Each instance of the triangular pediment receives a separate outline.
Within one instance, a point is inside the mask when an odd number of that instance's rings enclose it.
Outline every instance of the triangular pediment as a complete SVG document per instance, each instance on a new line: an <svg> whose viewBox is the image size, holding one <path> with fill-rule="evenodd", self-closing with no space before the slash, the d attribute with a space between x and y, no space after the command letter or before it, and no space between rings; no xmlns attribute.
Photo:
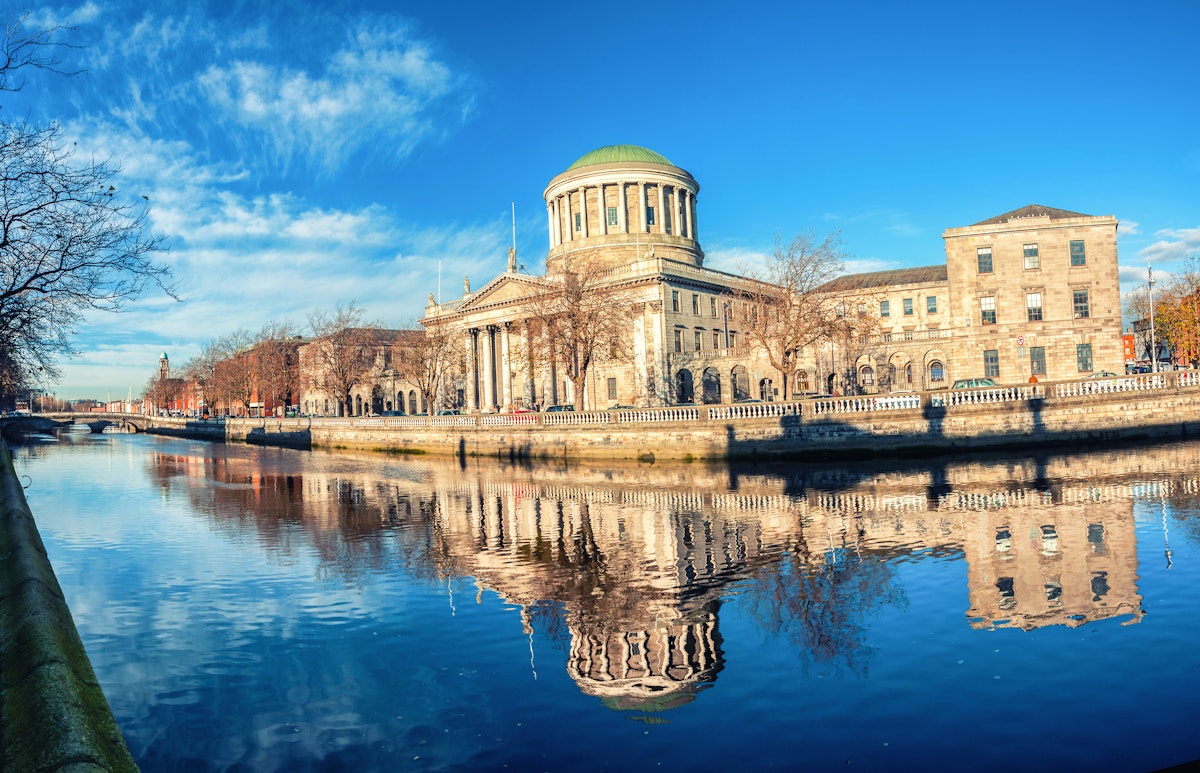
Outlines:
<svg viewBox="0 0 1200 773"><path fill-rule="evenodd" d="M543 291L548 281L544 278L512 273L505 273L495 278L465 299L455 310L460 313L497 304L517 302L533 296Z"/></svg>

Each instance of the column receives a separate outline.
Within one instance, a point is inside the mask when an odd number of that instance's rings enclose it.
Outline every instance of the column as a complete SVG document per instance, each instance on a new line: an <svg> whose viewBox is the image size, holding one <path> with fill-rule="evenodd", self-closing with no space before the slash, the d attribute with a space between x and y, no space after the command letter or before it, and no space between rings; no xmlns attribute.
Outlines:
<svg viewBox="0 0 1200 773"><path fill-rule="evenodd" d="M555 241L555 222L553 204L548 202L547 204L548 228L549 248L552 249L556 246Z"/></svg>
<svg viewBox="0 0 1200 773"><path fill-rule="evenodd" d="M655 301L649 304L649 318L647 322L651 333L651 340L647 342L649 350L646 359L648 381L653 384L654 391L653 395L655 402L662 405L664 394L664 385L668 384L673 378L664 348L664 318L662 301Z"/></svg>
<svg viewBox="0 0 1200 773"><path fill-rule="evenodd" d="M667 221L665 203L665 195L664 186L661 182L657 184L658 194L658 203L657 207L658 223L658 232L665 234Z"/></svg>
<svg viewBox="0 0 1200 773"><path fill-rule="evenodd" d="M568 242L575 240L574 223L572 213L573 206L569 190L563 198L565 202L566 228L567 237L563 240Z"/></svg>
<svg viewBox="0 0 1200 773"><path fill-rule="evenodd" d="M684 209L686 221L686 233L688 238L695 240L695 236L692 209L694 202L693 196L691 190L685 190L685 200Z"/></svg>
<svg viewBox="0 0 1200 773"><path fill-rule="evenodd" d="M618 207L619 227L621 233L628 233L629 229L627 221L627 203L626 182L622 180L619 183Z"/></svg>
<svg viewBox="0 0 1200 773"><path fill-rule="evenodd" d="M605 195L605 184L602 182L598 184L597 192L599 227L601 235L607 235L608 231L607 215L607 211Z"/></svg>
<svg viewBox="0 0 1200 773"><path fill-rule="evenodd" d="M673 218L674 226L674 231L676 235L685 236L683 205L684 190L677 186L673 188L674 196Z"/></svg>
<svg viewBox="0 0 1200 773"><path fill-rule="evenodd" d="M589 235L588 217L586 203L586 188L582 186L579 190L580 198L581 226L582 228L581 233L583 238L587 238Z"/></svg>
<svg viewBox="0 0 1200 773"><path fill-rule="evenodd" d="M495 381L494 344L494 326L489 325L484 328L481 344L482 348L482 362L481 366L483 386L483 400L482 411L492 413L495 409L495 392L494 387Z"/></svg>
<svg viewBox="0 0 1200 773"><path fill-rule="evenodd" d="M562 245L563 241L561 209L561 198L556 196L553 201L554 213L553 212L554 230L554 239L557 246Z"/></svg>
<svg viewBox="0 0 1200 773"><path fill-rule="evenodd" d="M647 229L646 216L646 197L645 182L637 182L638 196L638 201L637 203L639 216L638 219L640 229L640 233L645 233Z"/></svg>
<svg viewBox="0 0 1200 773"><path fill-rule="evenodd" d="M476 396L476 386L477 382L476 371L476 338L478 334L478 329L469 329L466 341L466 381L464 398L466 403L466 409L470 412L476 411L478 407Z"/></svg>
<svg viewBox="0 0 1200 773"><path fill-rule="evenodd" d="M635 382L641 382L641 389L636 392L639 405L641 396L649 394L648 385L644 383L649 372L648 363L648 356L646 336L646 303L635 305L633 312L633 330L634 362Z"/></svg>
<svg viewBox="0 0 1200 773"><path fill-rule="evenodd" d="M501 411L506 413L510 410L513 400L511 385L512 380L510 356L510 345L509 336L511 323L506 321L500 327L501 357L499 373L501 382Z"/></svg>

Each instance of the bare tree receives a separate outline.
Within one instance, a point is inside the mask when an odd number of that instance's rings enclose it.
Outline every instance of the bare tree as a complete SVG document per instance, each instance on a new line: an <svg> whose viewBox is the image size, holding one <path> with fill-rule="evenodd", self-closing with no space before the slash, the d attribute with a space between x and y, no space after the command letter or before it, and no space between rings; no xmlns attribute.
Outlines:
<svg viewBox="0 0 1200 773"><path fill-rule="evenodd" d="M780 372L785 396L790 394L790 379L804 348L835 337L844 338L847 334L847 317L844 298L817 290L843 272L845 255L839 234L832 233L818 239L810 230L799 234L786 244L777 236L774 250L760 269L744 271L753 284L738 291L734 312L750 344L764 350L773 368Z"/></svg>
<svg viewBox="0 0 1200 773"><path fill-rule="evenodd" d="M219 388L217 382L217 369L220 363L226 358L227 354L220 340L214 339L205 344L199 353L185 363L181 371L183 378L195 384L199 390L206 409L213 410L220 399Z"/></svg>
<svg viewBox="0 0 1200 773"><path fill-rule="evenodd" d="M392 344L392 360L398 376L417 387L431 413L441 408L449 407L446 402L446 393L450 385L449 381L459 366L462 355L461 339L445 320L431 319L425 323L425 331L402 331Z"/></svg>
<svg viewBox="0 0 1200 773"><path fill-rule="evenodd" d="M332 310L313 311L308 318L315 341L310 349L314 354L315 362L311 363L307 375L311 388L329 395L339 406L339 415L347 415L352 407L351 392L371 371L375 363L380 343L380 325L365 322L363 311L352 302L346 306L338 305Z"/></svg>
<svg viewBox="0 0 1200 773"><path fill-rule="evenodd" d="M77 158L58 124L41 126L18 120L4 120L0 122L0 348L10 360L21 362L26 372L39 369L51 377L57 376L56 357L74 354L70 340L87 311L121 311L127 303L155 285L173 297L169 268L156 259L165 246L164 239L149 232L146 202L118 190L117 170L106 161ZM47 70L62 74L57 54L64 46L54 38L64 27L26 32L22 17L8 27L0 51L0 91L16 91L25 85L24 75L31 70Z"/></svg>
<svg viewBox="0 0 1200 773"><path fill-rule="evenodd" d="M602 267L584 258L575 257L562 273L548 276L541 291L530 299L530 351L522 353L531 364L537 360L536 347L544 346L544 357L571 381L574 393L574 408L584 410L585 389L590 368L597 363L629 359L627 343L632 323L631 311L634 298L632 291L612 281Z"/></svg>
<svg viewBox="0 0 1200 773"><path fill-rule="evenodd" d="M297 352L300 340L290 322L273 321L266 324L258 334L252 363L259 397L263 404L294 405L298 381L298 357Z"/></svg>

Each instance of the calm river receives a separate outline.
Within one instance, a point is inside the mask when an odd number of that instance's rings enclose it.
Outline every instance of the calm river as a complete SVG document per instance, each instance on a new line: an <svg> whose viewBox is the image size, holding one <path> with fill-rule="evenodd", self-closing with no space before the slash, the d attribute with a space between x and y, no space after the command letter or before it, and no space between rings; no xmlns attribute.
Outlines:
<svg viewBox="0 0 1200 773"><path fill-rule="evenodd" d="M70 433L14 448L17 470L93 665L136 760L144 771L647 770L1150 770L1200 758L1200 445L1166 445L1073 456L986 458L893 466L507 465L271 449L126 435Z"/></svg>

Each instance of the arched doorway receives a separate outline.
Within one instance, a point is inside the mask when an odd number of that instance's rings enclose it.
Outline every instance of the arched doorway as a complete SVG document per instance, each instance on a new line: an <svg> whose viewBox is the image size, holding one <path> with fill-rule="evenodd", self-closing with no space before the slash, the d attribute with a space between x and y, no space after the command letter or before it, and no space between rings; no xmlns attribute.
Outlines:
<svg viewBox="0 0 1200 773"><path fill-rule="evenodd" d="M363 403L361 395L354 395L353 401L352 416L361 416L363 411Z"/></svg>
<svg viewBox="0 0 1200 773"><path fill-rule="evenodd" d="M750 389L748 373L744 365L737 365L732 369L731 374L732 395L734 401L750 399Z"/></svg>
<svg viewBox="0 0 1200 773"><path fill-rule="evenodd" d="M773 399L773 381L769 378L764 378L759 381L759 399L765 401L769 401Z"/></svg>
<svg viewBox="0 0 1200 773"><path fill-rule="evenodd" d="M410 390L408 402L409 402L409 414L417 414L418 412L417 396L415 390Z"/></svg>
<svg viewBox="0 0 1200 773"><path fill-rule="evenodd" d="M693 376L690 370L682 369L676 375L675 383L676 403L694 403L694 391Z"/></svg>
<svg viewBox="0 0 1200 773"><path fill-rule="evenodd" d="M371 403L371 412L377 415L381 414L384 410L384 395L381 386L374 386L372 390Z"/></svg>
<svg viewBox="0 0 1200 773"><path fill-rule="evenodd" d="M713 367L708 367L703 371L702 378L702 402L706 404L713 404L721 402L721 379L719 371Z"/></svg>

